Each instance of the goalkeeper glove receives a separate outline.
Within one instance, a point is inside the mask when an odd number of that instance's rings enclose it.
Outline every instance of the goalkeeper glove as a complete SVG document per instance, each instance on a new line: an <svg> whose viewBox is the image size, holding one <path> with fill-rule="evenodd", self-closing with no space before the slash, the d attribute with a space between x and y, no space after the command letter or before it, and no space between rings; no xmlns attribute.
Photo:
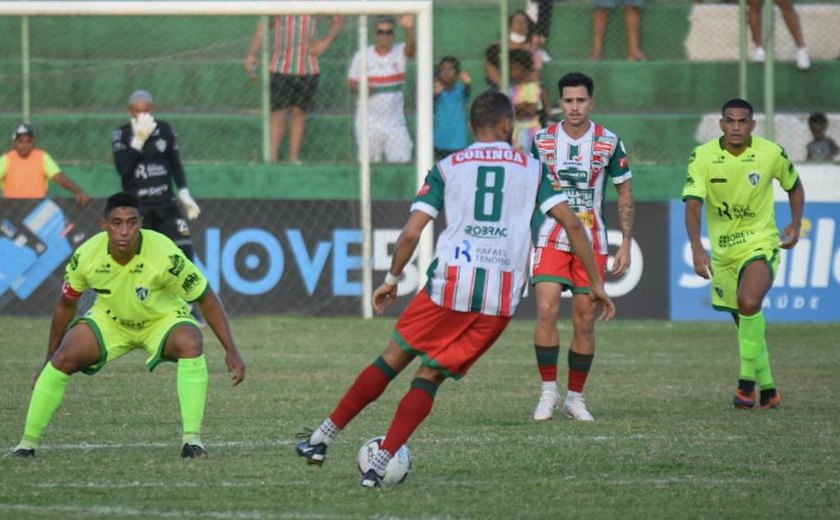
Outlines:
<svg viewBox="0 0 840 520"><path fill-rule="evenodd" d="M195 201L191 196L187 188L180 188L178 195L179 199L186 210L187 216L189 220L195 220L199 216L201 211L198 205Z"/></svg>
<svg viewBox="0 0 840 520"><path fill-rule="evenodd" d="M133 134L130 146L136 150L141 151L145 143L154 131L157 125L152 115L152 114L144 112L139 114L131 120L131 126Z"/></svg>

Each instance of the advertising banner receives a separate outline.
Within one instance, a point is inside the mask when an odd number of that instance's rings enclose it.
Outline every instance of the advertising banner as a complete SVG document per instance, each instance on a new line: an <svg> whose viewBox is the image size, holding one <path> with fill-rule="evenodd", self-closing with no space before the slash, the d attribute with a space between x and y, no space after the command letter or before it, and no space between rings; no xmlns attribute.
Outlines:
<svg viewBox="0 0 840 520"><path fill-rule="evenodd" d="M360 212L356 201L201 200L202 217L190 224L195 249L195 261L232 315L291 313L306 315L361 315L362 273ZM50 315L54 308L67 260L78 245L100 231L99 222L104 200L96 200L87 208L79 208L71 199L41 200L2 200L0 213L0 315ZM636 229L632 250L633 260L631 270L619 279L608 278L607 291L615 298L621 318L668 318L668 288L661 277L667 268L666 230L668 207L666 203L641 203L637 205ZM373 205L373 284L380 283L389 267L393 249L409 211L408 201L376 201ZM417 290L422 277L415 263L410 263L398 288L400 299L388 309L389 316L398 314ZM608 238L612 255L621 243L615 203L607 204ZM525 299L517 316L527 319L535 317L534 295Z"/></svg>
<svg viewBox="0 0 840 520"><path fill-rule="evenodd" d="M800 241L793 250L781 250L780 265L772 288L763 305L768 320L775 322L840 322L840 240L838 234L840 219L840 202L806 202ZM729 313L714 311L711 306L710 282L694 274L690 247L684 224L684 202L671 201L670 257L671 271L671 319L686 321L731 321ZM788 202L776 202L777 226L784 227L789 221L790 210ZM703 243L711 255L705 224L705 217L703 223Z"/></svg>

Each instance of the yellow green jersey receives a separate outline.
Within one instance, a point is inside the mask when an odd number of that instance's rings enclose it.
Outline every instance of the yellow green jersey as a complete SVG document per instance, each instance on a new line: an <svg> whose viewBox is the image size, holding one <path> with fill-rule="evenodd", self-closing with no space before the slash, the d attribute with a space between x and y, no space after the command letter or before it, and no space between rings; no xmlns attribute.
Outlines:
<svg viewBox="0 0 840 520"><path fill-rule="evenodd" d="M107 232L102 232L90 238L77 249L68 263L62 293L69 298L79 298L84 291L92 290L97 293L92 311L103 312L115 322L132 329L141 329L162 317L169 316L176 310L188 310L188 303L199 299L208 288L208 281L198 269L168 237L152 230L142 229L137 254L125 265L120 265L110 256Z"/></svg>
<svg viewBox="0 0 840 520"><path fill-rule="evenodd" d="M740 261L757 249L767 248L771 250L779 246L779 234L775 220L773 179L777 179L784 190L789 191L798 183L799 174L780 145L757 136L752 136L750 144L742 154L735 156L725 149L722 138L708 142L696 148L689 159L688 172L682 196L684 201L691 198L702 200L706 207L708 230L713 256L716 262L726 263Z"/></svg>

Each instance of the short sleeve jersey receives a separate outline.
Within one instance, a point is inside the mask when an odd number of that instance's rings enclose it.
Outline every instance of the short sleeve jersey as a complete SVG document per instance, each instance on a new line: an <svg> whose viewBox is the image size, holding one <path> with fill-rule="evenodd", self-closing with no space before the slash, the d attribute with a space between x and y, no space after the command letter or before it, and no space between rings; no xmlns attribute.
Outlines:
<svg viewBox="0 0 840 520"><path fill-rule="evenodd" d="M774 197L772 183L775 178L786 191L792 190L798 180L798 173L782 148L775 143L753 135L751 144L742 154L735 156L725 149L722 138L711 141L695 148L689 160L688 171L682 196L683 200L691 198L698 199L705 202L709 235L715 260L723 263L744 261L756 248L774 248L778 246L779 238L775 220Z"/></svg>
<svg viewBox="0 0 840 520"><path fill-rule="evenodd" d="M0 187L4 190L5 198L42 198L47 195L48 181L60 173L61 169L50 155L42 149L34 148L26 158L21 157L15 149L0 157Z"/></svg>
<svg viewBox="0 0 840 520"><path fill-rule="evenodd" d="M405 52L405 43L396 43L388 53L380 55L372 44L366 49L369 87L370 94L368 108L371 121L382 120L392 121L397 116L402 117L404 109L404 93L406 75L407 59ZM360 77L360 55L358 50L352 60L348 73L348 80L359 82Z"/></svg>
<svg viewBox="0 0 840 520"><path fill-rule="evenodd" d="M568 197L570 205L579 216L592 240L594 253L599 254L608 254L608 247L603 205L608 178L616 185L629 181L632 177L623 142L616 134L600 125L592 123L589 130L580 139L571 139L563 129L560 122L541 130L535 137L531 147L532 156L539 159L549 170ZM532 224L535 246L548 247L566 251L572 250L566 231L559 223L539 213L534 216Z"/></svg>
<svg viewBox="0 0 840 520"><path fill-rule="evenodd" d="M169 238L155 231L142 228L139 250L127 265L119 265L109 254L107 233L102 232L90 238L75 251L67 265L63 293L70 297L77 297L86 290L94 290L97 294L93 310L103 311L114 321L124 326L139 329L179 309L186 310L186 303L199 299L208 288L208 281L198 269Z"/></svg>
<svg viewBox="0 0 840 520"><path fill-rule="evenodd" d="M567 200L561 189L535 159L512 148L508 142L476 143L466 149L447 156L431 170L411 207L412 211L421 211L435 218L443 208L447 218L447 226L436 242L436 258L427 271L429 281L425 289L436 304L457 311L499 316L512 316L520 300L527 277L527 267L530 250L529 223L537 202L544 213Z"/></svg>

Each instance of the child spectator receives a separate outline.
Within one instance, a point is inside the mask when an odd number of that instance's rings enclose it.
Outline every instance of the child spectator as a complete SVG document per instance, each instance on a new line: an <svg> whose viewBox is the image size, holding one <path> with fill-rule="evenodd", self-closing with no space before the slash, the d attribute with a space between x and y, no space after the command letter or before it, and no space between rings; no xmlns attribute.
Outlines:
<svg viewBox="0 0 840 520"><path fill-rule="evenodd" d="M456 151L466 148L468 144L468 132L466 107L471 91L471 77L469 73L461 70L459 59L448 55L440 61L434 85L434 138L435 158L436 162Z"/></svg>
<svg viewBox="0 0 840 520"><path fill-rule="evenodd" d="M823 113L812 113L807 121L814 140L807 144L807 153L806 160L810 162L830 162L836 157L840 149L834 140L826 135L828 124L827 116Z"/></svg>
<svg viewBox="0 0 840 520"><path fill-rule="evenodd" d="M510 52L510 70L512 82L510 89L510 97L515 109L516 118L514 127L513 146L527 154L533 138L541 127L539 114L542 109L540 83L533 78L533 64L531 52L524 49L517 49Z"/></svg>

